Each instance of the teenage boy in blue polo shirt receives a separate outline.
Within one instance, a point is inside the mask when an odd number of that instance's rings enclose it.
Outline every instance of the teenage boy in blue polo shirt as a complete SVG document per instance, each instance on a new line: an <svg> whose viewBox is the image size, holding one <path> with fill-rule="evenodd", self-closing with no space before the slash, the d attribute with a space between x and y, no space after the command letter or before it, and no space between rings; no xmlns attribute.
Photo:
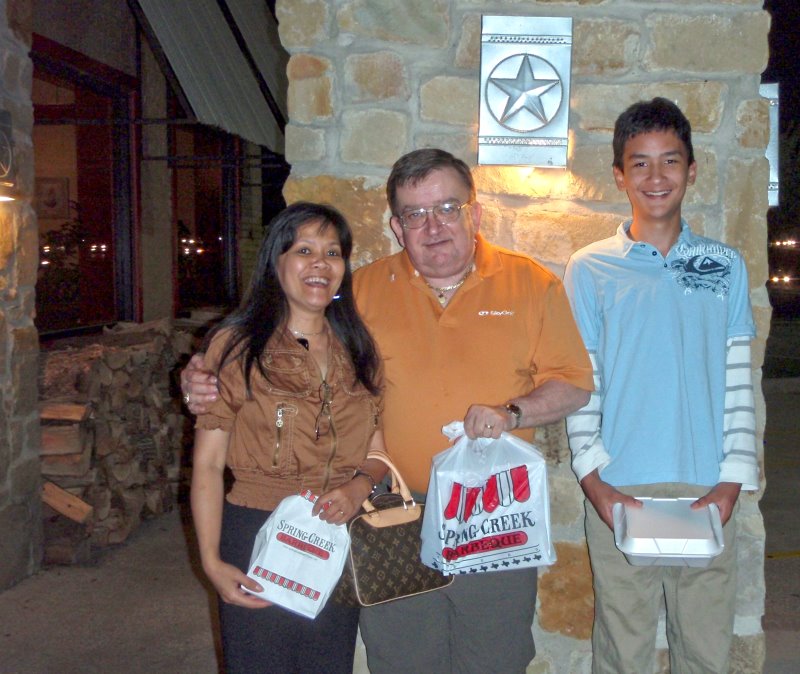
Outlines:
<svg viewBox="0 0 800 674"><path fill-rule="evenodd" d="M574 254L566 269L565 284L580 331L594 364L596 390L587 406L567 419L574 469L586 497L586 532L594 581L593 672L615 674L652 672L661 595L665 597L671 673L727 672L735 608L736 575L735 509L740 490L758 489L753 393L750 364L750 341L755 333L749 300L747 274L740 252L726 245L693 233L681 216L681 206L687 187L695 182L697 167L693 153L690 124L678 107L664 98L633 104L615 123L613 171L617 187L627 193L633 217L621 225L613 237L593 243ZM642 505L634 496L695 497L694 509L716 503L724 526L725 550L706 568L629 565L614 543L612 509L616 502L635 507Z"/></svg>

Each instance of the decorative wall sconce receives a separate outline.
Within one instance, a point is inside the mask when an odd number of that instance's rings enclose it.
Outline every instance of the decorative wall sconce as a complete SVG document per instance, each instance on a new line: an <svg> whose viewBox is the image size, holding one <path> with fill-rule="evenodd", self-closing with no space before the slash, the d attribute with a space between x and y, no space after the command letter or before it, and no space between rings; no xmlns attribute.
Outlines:
<svg viewBox="0 0 800 674"><path fill-rule="evenodd" d="M11 117L11 113L5 110L0 110L0 201L11 201L15 200L17 196L16 185L16 167L14 163L13 144Z"/></svg>
<svg viewBox="0 0 800 674"><path fill-rule="evenodd" d="M568 125L571 75L572 19L563 17L486 16L482 17L478 155L478 165L529 165L543 167L566 167L568 151Z"/></svg>
<svg viewBox="0 0 800 674"><path fill-rule="evenodd" d="M765 155L769 163L770 170L768 194L768 206L779 206L779 84L760 84L759 92L762 97L768 99L770 107L769 112L769 121L770 131L768 144Z"/></svg>

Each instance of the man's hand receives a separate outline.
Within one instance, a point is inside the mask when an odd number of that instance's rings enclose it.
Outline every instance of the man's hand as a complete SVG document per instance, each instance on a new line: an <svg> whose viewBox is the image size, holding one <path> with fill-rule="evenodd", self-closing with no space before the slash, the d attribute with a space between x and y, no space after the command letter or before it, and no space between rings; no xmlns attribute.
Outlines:
<svg viewBox="0 0 800 674"><path fill-rule="evenodd" d="M724 526L730 518L741 489L741 484L729 482L721 482L714 486L707 494L696 501L691 506L692 509L697 509L705 507L711 503L716 504L719 510L722 525Z"/></svg>
<svg viewBox="0 0 800 674"><path fill-rule="evenodd" d="M210 404L218 398L217 379L206 367L204 361L204 354L197 352L191 359L180 375L181 388L184 403L192 414L202 414L208 411Z"/></svg>
<svg viewBox="0 0 800 674"><path fill-rule="evenodd" d="M612 486L601 479L598 470L595 470L583 478L580 484L587 498L592 504L598 514L605 524L613 531L613 507L615 502L634 507L642 507L642 502L632 497L622 493Z"/></svg>
<svg viewBox="0 0 800 674"><path fill-rule="evenodd" d="M579 388L567 382L559 380L549 380L525 396L513 398L509 401L520 407L522 414L518 428L530 428L559 421L567 415L583 407L589 400L590 392ZM516 421L511 413L507 411L504 405L473 404L469 407L464 419L465 432L469 438L498 438L503 431L510 431L515 425Z"/></svg>
<svg viewBox="0 0 800 674"><path fill-rule="evenodd" d="M512 416L503 406L494 406L474 404L469 407L464 420L464 427L466 435L471 439L480 438L499 438L501 433L512 428L514 424Z"/></svg>

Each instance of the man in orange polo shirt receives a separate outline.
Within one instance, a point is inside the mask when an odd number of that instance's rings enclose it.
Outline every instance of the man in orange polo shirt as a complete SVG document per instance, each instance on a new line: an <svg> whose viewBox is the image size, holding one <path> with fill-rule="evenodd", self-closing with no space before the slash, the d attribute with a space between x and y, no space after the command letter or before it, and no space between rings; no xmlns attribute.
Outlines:
<svg viewBox="0 0 800 674"><path fill-rule="evenodd" d="M536 426L552 423L587 404L592 387L592 369L559 279L527 256L494 246L479 234L481 211L469 167L442 149L422 149L403 156L394 165L387 184L392 228L404 250L358 270L353 278L359 310L380 348L386 371L384 430L388 449L410 487L420 494L426 493L432 457L448 446L440 427L461 418L470 437L498 437L502 431L513 431L530 441ZM536 568L461 576L445 589L361 610L361 630L372 674L411 672L524 672L535 652L531 630L536 596ZM189 408L195 413L214 395L207 376L187 367L182 376L183 393L190 394Z"/></svg>

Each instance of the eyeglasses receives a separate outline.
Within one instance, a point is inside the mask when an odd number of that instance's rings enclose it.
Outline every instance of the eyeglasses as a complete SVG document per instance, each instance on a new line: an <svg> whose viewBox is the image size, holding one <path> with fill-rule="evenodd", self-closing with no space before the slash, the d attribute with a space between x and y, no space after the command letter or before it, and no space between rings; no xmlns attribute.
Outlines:
<svg viewBox="0 0 800 674"><path fill-rule="evenodd" d="M315 438L318 442L319 438L330 431L332 412L331 414L332 392L331 387L323 380L319 391L322 402L320 410L316 418L315 427Z"/></svg>
<svg viewBox="0 0 800 674"><path fill-rule="evenodd" d="M428 219L428 214L433 214L439 224L446 225L454 223L459 217L461 209L471 204L472 201L462 204L456 201L439 204L430 208L421 208L403 212L398 217L403 228L408 229L418 229L424 227Z"/></svg>

